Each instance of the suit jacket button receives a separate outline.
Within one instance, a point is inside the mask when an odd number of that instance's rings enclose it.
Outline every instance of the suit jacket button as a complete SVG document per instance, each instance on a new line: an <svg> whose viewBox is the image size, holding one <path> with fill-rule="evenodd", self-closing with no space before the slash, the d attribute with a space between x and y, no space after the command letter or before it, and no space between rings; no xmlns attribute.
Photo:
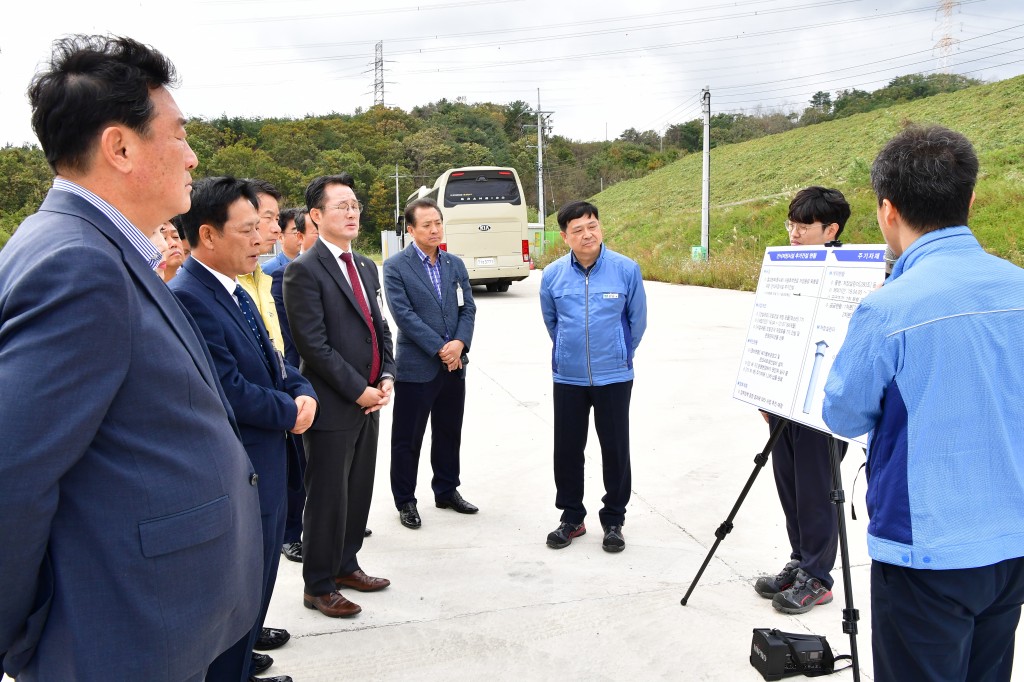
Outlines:
<svg viewBox="0 0 1024 682"><path fill-rule="evenodd" d="M253 473L250 478L250 482L251 486L256 486L258 482L259 477L257 473Z"/></svg>

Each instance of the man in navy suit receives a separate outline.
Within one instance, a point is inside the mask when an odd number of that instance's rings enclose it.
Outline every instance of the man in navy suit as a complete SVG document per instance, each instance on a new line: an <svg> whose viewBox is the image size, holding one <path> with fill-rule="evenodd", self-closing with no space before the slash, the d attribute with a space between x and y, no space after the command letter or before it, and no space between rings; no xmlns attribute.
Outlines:
<svg viewBox="0 0 1024 682"><path fill-rule="evenodd" d="M405 210L407 229L414 242L384 263L384 283L389 307L397 328L395 404L391 443L391 487L401 523L408 528L419 528L421 524L415 493L420 451L428 419L431 425L432 488L436 506L467 514L476 513L478 508L463 499L457 488L460 484L460 448L465 399L465 364L474 329L476 309L466 268L461 259L438 249L445 235L441 210L434 200L423 198L410 203Z"/></svg>
<svg viewBox="0 0 1024 682"><path fill-rule="evenodd" d="M199 330L152 268L160 255L143 234L190 207L191 171L198 161L185 140L184 118L166 88L174 79L173 66L158 52L127 38L73 36L58 41L49 67L35 78L29 92L35 132L57 179L37 214L27 218L0 254L0 517L0 657L4 671L21 682L44 680L138 680L174 682L204 680L210 662L250 630L259 610L262 559L257 483Z"/></svg>
<svg viewBox="0 0 1024 682"><path fill-rule="evenodd" d="M242 644L244 653L250 652L263 626L276 579L285 525L288 458L295 455L293 436L302 433L312 424L317 405L312 385L276 352L254 303L235 278L253 271L261 251L257 191L250 182L228 177L214 177L195 182L190 210L180 219L193 253L172 282L170 288L192 315L204 335L226 396L234 411L245 448L260 479L259 490L263 532L263 593L260 613L250 636ZM270 667L264 654L258 668ZM275 682L291 682L289 677L276 677Z"/></svg>

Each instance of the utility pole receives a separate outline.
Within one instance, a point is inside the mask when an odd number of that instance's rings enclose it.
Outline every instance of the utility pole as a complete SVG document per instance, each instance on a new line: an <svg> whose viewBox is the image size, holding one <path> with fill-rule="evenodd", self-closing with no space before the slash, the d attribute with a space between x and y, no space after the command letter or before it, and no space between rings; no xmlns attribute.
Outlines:
<svg viewBox="0 0 1024 682"><path fill-rule="evenodd" d="M537 147L538 155L537 166L538 188L538 219L542 226L545 222L543 175L543 113L541 109L540 88L537 89L538 97L537 122L538 142Z"/></svg>
<svg viewBox="0 0 1024 682"><path fill-rule="evenodd" d="M704 259L709 259L710 255L709 248L709 215L710 205L709 201L710 187L710 95L709 86L705 86L701 94L704 121L703 132L703 164L702 187L701 230L701 243Z"/></svg>
<svg viewBox="0 0 1024 682"><path fill-rule="evenodd" d="M543 173L544 169L543 164L543 143L544 127L546 123L546 117L554 113L549 111L543 111L541 108L540 89L538 87L538 107L536 112L537 118L537 149L538 153L537 160L538 200L538 219L541 225L544 225L545 219L545 215ZM542 255L545 251L546 241L542 228L541 251ZM529 125L523 125L524 128L533 127Z"/></svg>
<svg viewBox="0 0 1024 682"><path fill-rule="evenodd" d="M383 67L384 63L382 49L383 41L378 41L375 46L374 88L374 106L380 105L384 105L384 79L383 75L384 69Z"/></svg>
<svg viewBox="0 0 1024 682"><path fill-rule="evenodd" d="M400 177L398 164L396 162L395 167L395 206L394 223L396 227L396 233L400 233L399 226L399 217L400 205L399 182Z"/></svg>
<svg viewBox="0 0 1024 682"><path fill-rule="evenodd" d="M402 246L404 247L404 231L401 224L401 203L399 189L399 178L412 178L418 176L410 175L399 175L399 165L396 162L394 175L395 183L395 207L394 218L395 232Z"/></svg>

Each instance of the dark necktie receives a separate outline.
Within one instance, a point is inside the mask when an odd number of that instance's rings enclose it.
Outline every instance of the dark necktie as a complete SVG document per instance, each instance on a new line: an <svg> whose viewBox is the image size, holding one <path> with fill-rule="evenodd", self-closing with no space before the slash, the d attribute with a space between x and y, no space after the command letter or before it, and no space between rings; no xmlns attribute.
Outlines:
<svg viewBox="0 0 1024 682"><path fill-rule="evenodd" d="M380 370L380 356L378 346L376 330L372 318L363 290L360 279L356 270L351 253L347 252L341 254L340 258L345 263L351 286L354 294L371 334L372 352L372 362L370 374L370 385L374 384Z"/></svg>
<svg viewBox="0 0 1024 682"><path fill-rule="evenodd" d="M239 304L239 307L249 326L256 340L258 345L261 349L268 367L273 367L268 350L264 342L263 336L260 332L255 317L254 306L249 296L240 285L236 285L236 288L234 292Z"/></svg>

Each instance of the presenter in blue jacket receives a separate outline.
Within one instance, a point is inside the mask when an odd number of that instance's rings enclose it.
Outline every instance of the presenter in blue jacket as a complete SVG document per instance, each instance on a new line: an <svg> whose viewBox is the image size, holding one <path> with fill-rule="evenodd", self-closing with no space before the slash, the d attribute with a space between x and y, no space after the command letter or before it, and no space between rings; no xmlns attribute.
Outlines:
<svg viewBox="0 0 1024 682"><path fill-rule="evenodd" d="M868 546L871 557L872 644L876 681L1010 681L1016 630L1024 597L1024 372L1019 342L1024 334L1024 270L986 252L966 225L979 166L973 147L963 135L941 127L911 127L893 138L874 161L871 173L881 233L898 258L884 287L868 295L856 310L826 384L823 419L834 432L851 438L869 432L867 466Z"/></svg>
<svg viewBox="0 0 1024 682"><path fill-rule="evenodd" d="M585 534L584 479L584 457L591 407L602 452L603 478L606 492L599 516L604 533L602 548L609 552L621 552L625 546L622 528L631 488L629 441L629 408L633 375L633 356L646 328L646 299L639 265L604 246L597 206L579 200L562 207L557 217L562 236L572 251L544 269L540 295L543 318L553 344L552 355L554 418L554 469L557 508L562 511L559 527L547 536L547 546L557 549L567 547L573 539Z"/></svg>

